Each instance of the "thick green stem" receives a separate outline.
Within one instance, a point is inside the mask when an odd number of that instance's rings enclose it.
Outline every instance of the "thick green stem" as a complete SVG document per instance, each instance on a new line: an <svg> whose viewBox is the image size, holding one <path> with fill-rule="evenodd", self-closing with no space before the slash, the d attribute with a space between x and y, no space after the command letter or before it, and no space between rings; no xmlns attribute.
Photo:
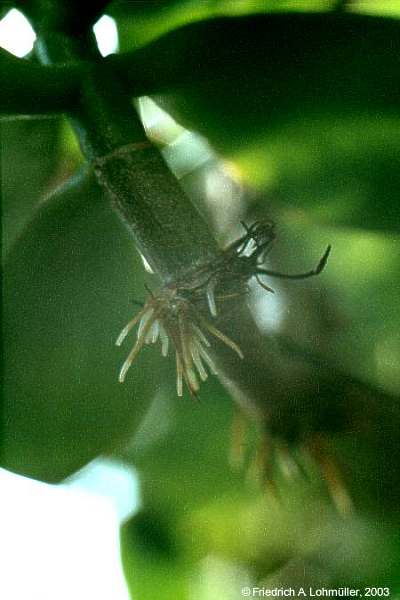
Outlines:
<svg viewBox="0 0 400 600"><path fill-rule="evenodd" d="M78 64L71 63L67 65L47 66L37 65L25 60L19 59L0 48L0 78L1 82L0 99L0 113L4 115L45 115L62 112L67 112L74 103L77 96L82 76L82 67Z"/></svg>
<svg viewBox="0 0 400 600"><path fill-rule="evenodd" d="M162 158L158 150L148 142L142 125L129 97L122 88L117 77L101 62L87 62L85 75L82 80L78 105L71 114L71 121L79 137L84 154L93 165L100 184L107 190L116 208L132 232L141 251L147 260L164 281L180 278L184 273L215 256L217 247L207 226L190 202ZM63 47L70 58L75 44L66 41L55 44L52 36L49 43L47 39L42 39L40 57L49 62L63 59Z"/></svg>
<svg viewBox="0 0 400 600"><path fill-rule="evenodd" d="M152 147L144 148L130 144L109 155L99 158L95 163L95 171L101 184L109 193L115 205L132 231L141 251L153 268L165 282L179 279L189 271L214 257L218 250L210 232L198 213L189 202L175 178L167 168L160 154Z"/></svg>

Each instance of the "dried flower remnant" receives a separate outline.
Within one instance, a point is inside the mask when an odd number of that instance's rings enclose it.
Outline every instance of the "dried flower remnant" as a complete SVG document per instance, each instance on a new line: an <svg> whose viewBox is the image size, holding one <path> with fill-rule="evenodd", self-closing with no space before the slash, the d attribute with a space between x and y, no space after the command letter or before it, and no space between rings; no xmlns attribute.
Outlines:
<svg viewBox="0 0 400 600"><path fill-rule="evenodd" d="M208 321L203 315L207 307L212 317L217 317L217 305L227 300L244 295L248 292L248 282L254 275L258 282L266 291L273 292L271 288L261 281L260 276L278 277L292 279L303 279L320 273L325 267L330 250L329 245L315 269L305 273L292 275L263 269L262 265L275 237L274 224L270 221L261 221L248 226L243 223L245 234L231 244L214 260L201 266L178 282L164 286L156 296L150 293L150 297L141 311L123 328L115 344L119 346L134 327L138 325L137 340L121 369L118 380L123 383L128 370L144 345L155 344L160 338L162 355L167 356L170 343L174 346L176 355L177 393L182 397L184 380L192 396L196 395L200 386L199 379L204 382L208 377L205 365L213 374L217 374L215 363L209 352L210 342L206 335L215 337L233 350L242 359L242 352L238 345Z"/></svg>

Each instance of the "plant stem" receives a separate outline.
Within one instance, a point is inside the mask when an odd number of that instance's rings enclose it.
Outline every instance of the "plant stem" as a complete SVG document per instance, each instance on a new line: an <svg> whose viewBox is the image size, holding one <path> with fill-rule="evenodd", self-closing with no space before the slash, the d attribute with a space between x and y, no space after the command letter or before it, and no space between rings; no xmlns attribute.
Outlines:
<svg viewBox="0 0 400 600"><path fill-rule="evenodd" d="M139 248L152 267L161 277L164 282L180 278L183 274L216 255L218 249L207 226L184 193L178 182L169 170L158 150L148 142L142 125L129 97L110 67L105 66L103 61L87 62L81 84L79 102L70 115L72 124L79 138L84 155L93 165L100 184L109 193L114 205L133 234ZM60 33L57 38L45 36L41 39L39 55L43 61L56 63L60 60L71 59L76 40L60 39ZM80 48L79 55L85 56L85 48Z"/></svg>
<svg viewBox="0 0 400 600"><path fill-rule="evenodd" d="M37 65L25 60L19 59L0 48L0 67L1 79L0 102L0 114L5 115L46 115L55 113L66 112L74 103L77 96L82 76L82 70L79 64L48 66Z"/></svg>

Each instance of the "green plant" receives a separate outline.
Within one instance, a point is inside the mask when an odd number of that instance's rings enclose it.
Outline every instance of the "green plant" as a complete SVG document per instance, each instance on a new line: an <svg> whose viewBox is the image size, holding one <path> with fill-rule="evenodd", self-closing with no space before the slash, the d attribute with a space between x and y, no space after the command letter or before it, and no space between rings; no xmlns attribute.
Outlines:
<svg viewBox="0 0 400 600"><path fill-rule="evenodd" d="M184 375L192 390L197 391L185 364L184 318L196 303L196 327L212 318L211 331L224 344L216 342L213 359L224 387L261 429L263 468L270 487L286 470L310 470L316 487L322 484L314 470L317 463L340 510L348 513L352 500L369 511L387 507L390 523L397 520L395 459L398 455L398 370L390 383L370 374L374 351L357 318L358 306L384 286L388 296L382 302L382 330L378 329L379 305L364 306L366 326L398 355L398 338L383 333L393 321L397 326L396 249L398 243L397 166L392 149L398 150L397 133L399 22L344 12L262 14L199 20L127 52L101 59L90 28L109 3L44 2L18 2L37 32L36 52L39 62L18 60L2 52L1 114L13 118L65 114L79 143L87 165L33 213L29 224L5 256L5 337L8 349L5 372L6 428L3 465L46 480L59 480L95 455L124 448L141 421L158 385L161 393L172 395L171 365L150 351L135 367L135 377L121 386L115 373L122 356L112 347L118 331L133 311L127 300L133 295L143 297L143 273L131 250L133 241L162 283L161 304L151 298L145 309L168 322L172 304L185 293L170 331L182 321L175 345L183 347L178 357L179 391ZM172 174L155 143L149 141L131 98L151 95L181 123L204 134L219 152L235 162L259 191L257 199L243 209L248 224L272 217L283 233L277 248L281 259L272 270L295 269L297 248L303 248L310 258L326 240L332 241L331 280L326 272L312 287L283 288L292 298L284 326L273 336L261 334L241 292L247 283L234 269L225 276L225 254L211 227ZM244 562L251 563L260 578L293 555L288 547L267 552L264 539L256 549L235 553ZM156 20L163 3L117 4L107 7L138 34L140 19ZM358 280L353 276L352 255L346 254L346 229L362 228L373 233L361 239L371 254L354 255ZM223 399L225 392L210 381L201 393ZM271 524L263 504L254 508L255 522ZM194 9L192 3L170 3L167 10L189 11ZM337 564L329 574L337 582L349 574ZM52 427L46 440L40 424L44 414ZM54 355L54 338L61 331L62 353ZM295 512L300 510L302 483L294 494ZM354 443L364 467L354 466ZM194 485L192 503L198 511L199 492ZM370 278L364 286L359 282L364 267ZM216 311L210 282L218 286ZM344 285L343 300L336 298L335 288ZM383 271L379 273L378 253L384 254ZM233 10L234 3L224 3L224 13ZM384 460L387 477L378 478ZM143 334L152 334L153 319ZM341 319L353 321L351 326L341 326ZM116 215L122 218L127 230L122 229ZM275 197L267 205L264 195Z"/></svg>

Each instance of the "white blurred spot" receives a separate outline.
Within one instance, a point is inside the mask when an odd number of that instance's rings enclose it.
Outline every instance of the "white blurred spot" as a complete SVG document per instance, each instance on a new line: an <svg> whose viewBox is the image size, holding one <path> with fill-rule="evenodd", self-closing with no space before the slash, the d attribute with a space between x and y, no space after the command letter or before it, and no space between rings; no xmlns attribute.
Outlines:
<svg viewBox="0 0 400 600"><path fill-rule="evenodd" d="M129 594L121 566L119 529L121 517L129 515L138 506L137 487L131 482L134 476L130 470L110 461L97 460L83 469L66 484L49 485L0 469L1 504L0 519L0 562L1 566L0 597L9 600L49 600L53 598L60 600L87 600L91 598L98 600L129 600Z"/></svg>
<svg viewBox="0 0 400 600"><path fill-rule="evenodd" d="M254 277L249 284L251 292L251 309L257 324L260 330L265 333L269 333L278 331L284 317L285 303L282 293L274 286L275 293L273 294L266 291L258 284ZM268 280L267 285L270 283Z"/></svg>
<svg viewBox="0 0 400 600"><path fill-rule="evenodd" d="M29 22L21 12L15 9L11 9L0 21L0 46L17 57L23 57L31 52L36 39L36 35Z"/></svg>
<svg viewBox="0 0 400 600"><path fill-rule="evenodd" d="M123 522L132 516L140 508L140 497L139 480L133 468L119 461L104 458L94 460L67 479L63 485L73 490L80 490L88 492L93 495L109 499L113 505L118 518L119 522Z"/></svg>
<svg viewBox="0 0 400 600"><path fill-rule="evenodd" d="M95 24L93 28L100 54L104 57L110 54L118 52L119 45L117 24L113 18L107 15L103 15Z"/></svg>
<svg viewBox="0 0 400 600"><path fill-rule="evenodd" d="M138 110L147 134L151 139L157 143L164 144L169 144L181 134L187 130L180 125L164 110L160 107L150 98L144 95L137 100L137 104Z"/></svg>
<svg viewBox="0 0 400 600"><path fill-rule="evenodd" d="M178 179L179 179L195 170L215 156L208 143L202 136L184 128L180 125L164 110L155 103L151 98L145 96L139 98L137 102L139 113L147 134L151 140L163 145L162 153L168 165Z"/></svg>
<svg viewBox="0 0 400 600"><path fill-rule="evenodd" d="M207 141L199 135L188 130L184 130L176 139L163 148L162 153L167 163L177 178L180 179L186 175L194 171L209 161L214 157L213 153Z"/></svg>

